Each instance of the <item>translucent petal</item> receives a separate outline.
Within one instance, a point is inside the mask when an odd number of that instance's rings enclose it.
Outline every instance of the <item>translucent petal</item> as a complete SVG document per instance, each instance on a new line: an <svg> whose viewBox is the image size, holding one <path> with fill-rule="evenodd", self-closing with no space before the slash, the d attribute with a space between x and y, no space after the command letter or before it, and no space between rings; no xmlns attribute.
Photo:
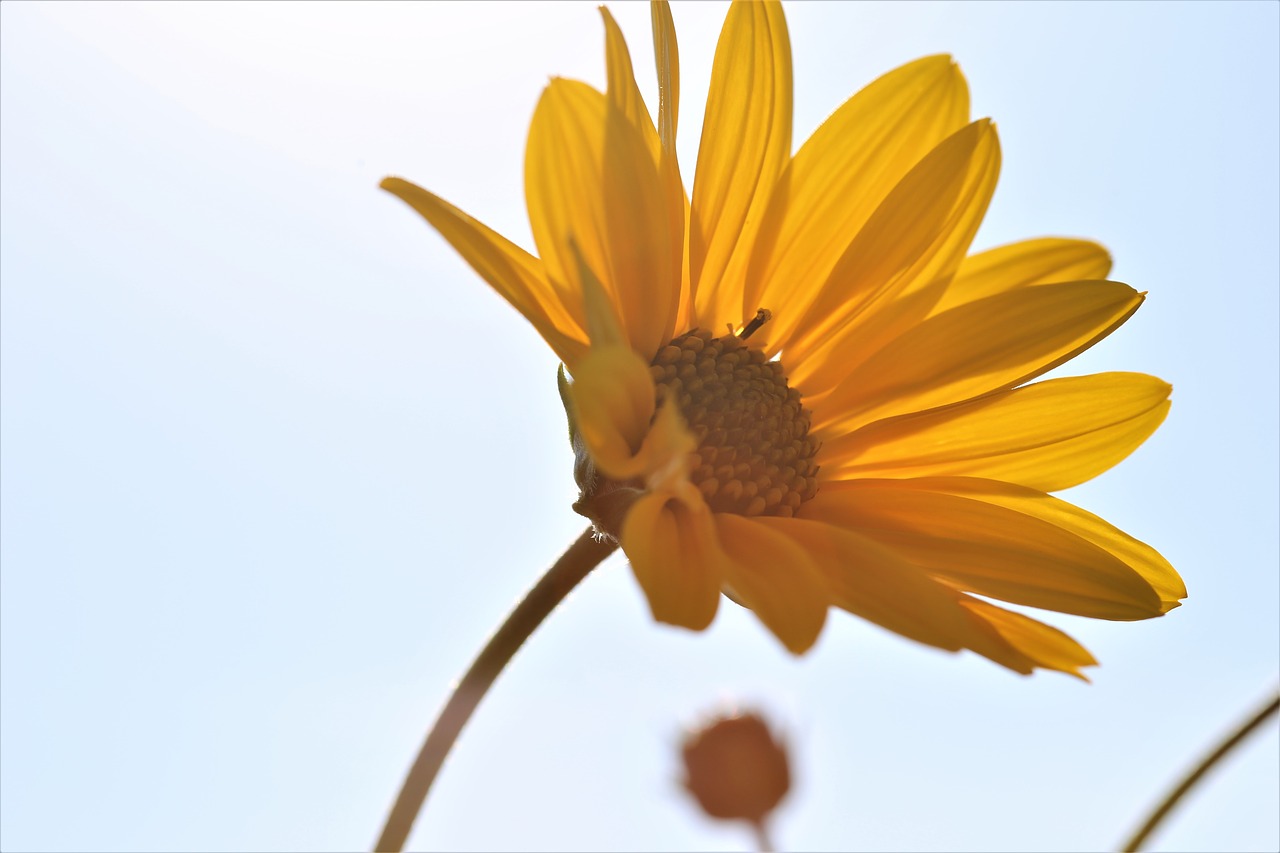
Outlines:
<svg viewBox="0 0 1280 853"><path fill-rule="evenodd" d="M985 120L970 124L937 147L897 185L858 234L832 272L815 301L789 337L782 326L772 332L771 346L782 345L793 380L811 393L822 393L836 385L848 368L924 318L963 257L986 210L998 176L1001 151L993 127Z"/></svg>
<svg viewBox="0 0 1280 853"><path fill-rule="evenodd" d="M1118 529L1104 520L1075 505L1039 491L1007 483L973 478L931 478L916 483L933 490L984 501L1041 519L1070 532L1105 550L1134 570L1150 583L1160 598L1162 611L1166 612L1178 606L1188 594L1184 582L1168 561L1153 548Z"/></svg>
<svg viewBox="0 0 1280 853"><path fill-rule="evenodd" d="M759 517L751 521L784 533L802 545L825 578L832 604L914 640L949 650L956 650L966 645L970 627L965 612L957 606L954 593L893 553L862 535L825 518L820 521L792 518ZM821 495L801 507L801 511L822 499Z"/></svg>
<svg viewBox="0 0 1280 853"><path fill-rule="evenodd" d="M381 188L399 197L427 220L459 253L478 274L529 321L565 363L572 366L585 352L586 339L579 302L563 289L553 290L545 276L540 261L489 228L428 191L402 179L391 177L381 181Z"/></svg>
<svg viewBox="0 0 1280 853"><path fill-rule="evenodd" d="M693 188L689 244L689 262L699 323L717 329L722 322L737 322L741 309L741 277L764 207L790 154L792 111L792 82L789 38L780 3L770 2L736 2L730 7L716 50Z"/></svg>
<svg viewBox="0 0 1280 853"><path fill-rule="evenodd" d="M1108 278L1112 263L1111 255L1104 247L1091 241L1066 238L1039 238L1005 245L970 256L962 262L952 282L935 308L936 313L970 301L1024 287L1042 284Z"/></svg>
<svg viewBox="0 0 1280 853"><path fill-rule="evenodd" d="M1048 521L983 501L936 491L913 481L863 480L829 484L801 509L805 516L854 529L915 565L968 591L1025 605L1096 618L1127 621L1154 617L1164 613L1159 596L1147 580L1106 550Z"/></svg>
<svg viewBox="0 0 1280 853"><path fill-rule="evenodd" d="M669 4L664 0L651 0L651 23L659 88L659 134L664 149L674 153L678 121L679 99L679 60L677 39Z"/></svg>
<svg viewBox="0 0 1280 853"><path fill-rule="evenodd" d="M533 233L549 277L581 294L579 256L594 271L614 302L633 348L648 359L671 337L680 288L672 256L680 247L672 246L664 193L650 151L636 128L606 96L582 83L556 78L545 90L532 119L526 155L526 194Z"/></svg>
<svg viewBox="0 0 1280 853"><path fill-rule="evenodd" d="M636 129L648 147L655 163L659 160L660 148L658 133L648 112L635 79L631 58L624 36L607 7L601 6L599 10L602 16L606 33L607 94L610 100Z"/></svg>
<svg viewBox="0 0 1280 853"><path fill-rule="evenodd" d="M1044 491L1061 490L1089 480L1123 460L1148 438L1168 414L1170 386L1157 378L1135 373L1105 373L1051 380L978 398L966 403L875 422L847 436L828 440L821 450L823 473L828 478L878 477L975 476L1012 482Z"/></svg>
<svg viewBox="0 0 1280 853"><path fill-rule="evenodd" d="M793 654L801 654L812 647L823 627L829 602L825 581L804 547L786 533L758 523L758 519L719 513L714 515L720 544L725 556L725 582L734 599L750 608Z"/></svg>
<svg viewBox="0 0 1280 853"><path fill-rule="evenodd" d="M1059 630L1038 621L969 596L961 596L960 601L976 621L990 632L987 641L973 644L972 649L994 661L1016 671L1028 674L1036 667L1060 671L1088 681L1081 671L1081 667L1094 666L1097 662L1089 652L1072 638Z"/></svg>
<svg viewBox="0 0 1280 853"><path fill-rule="evenodd" d="M741 316L725 319L734 322L754 315L756 308L768 308L782 320L798 321L850 243L893 187L931 150L968 122L969 93L963 77L949 56L930 56L902 66L878 79L843 103L805 142L778 181L785 191L775 192L766 210L747 274Z"/></svg>
<svg viewBox="0 0 1280 853"><path fill-rule="evenodd" d="M720 597L723 557L720 551L711 514L703 505L701 512L663 494L646 494L633 504L623 523L620 541L656 620L694 630L704 630L714 618Z"/></svg>
<svg viewBox="0 0 1280 853"><path fill-rule="evenodd" d="M646 435L656 406L654 385L647 365L628 346L596 347L580 363L574 372L574 380L569 390L578 429L598 467L607 475L621 479L636 476L634 459Z"/></svg>
<svg viewBox="0 0 1280 853"><path fill-rule="evenodd" d="M1125 322L1142 303L1143 296L1120 282L1090 281L1022 288L966 303L914 325L869 358L853 367L814 411L817 429L831 423L832 431L847 431L875 419L924 410L970 399L994 390L1013 387L1058 366L1101 340Z"/></svg>

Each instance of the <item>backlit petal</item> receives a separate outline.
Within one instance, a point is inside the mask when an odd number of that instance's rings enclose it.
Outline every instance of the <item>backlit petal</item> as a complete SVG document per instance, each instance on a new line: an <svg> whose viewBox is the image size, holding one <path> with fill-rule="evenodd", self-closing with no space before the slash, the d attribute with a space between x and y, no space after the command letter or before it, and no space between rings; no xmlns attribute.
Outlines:
<svg viewBox="0 0 1280 853"><path fill-rule="evenodd" d="M1159 596L1147 580L1108 551L1048 521L987 502L929 489L927 482L860 480L826 485L818 497L802 507L803 515L854 529L913 564L965 590L1019 604L1096 618L1125 621L1149 618L1164 613Z"/></svg>
<svg viewBox="0 0 1280 853"><path fill-rule="evenodd" d="M823 627L829 602L826 584L807 550L793 538L753 518L717 513L714 517L721 547L725 556L724 570L727 588L736 600L753 610L761 620L793 654L800 654L812 647Z"/></svg>
<svg viewBox="0 0 1280 853"><path fill-rule="evenodd" d="M602 16L606 33L607 94L610 100L636 129L645 141L655 162L659 160L659 144L658 133L648 112L636 82L629 50L622 32L607 7L601 6L599 10Z"/></svg>
<svg viewBox="0 0 1280 853"><path fill-rule="evenodd" d="M655 51L659 58L660 130L654 126L636 83L629 51L622 33L608 9L600 6L606 29L606 57L609 98L634 126L648 147L658 173L666 204L665 222L668 232L668 245L676 248L668 254L669 269L665 273L666 280L677 282L680 292L678 312L691 314L691 298L683 284L684 268L684 235L688 204L682 185L675 148L673 98L678 98L678 59L676 55L674 28L670 24L670 13L664 4L655 4L652 10L655 28L655 35L662 43L655 42Z"/></svg>
<svg viewBox="0 0 1280 853"><path fill-rule="evenodd" d="M694 630L702 630L711 623L717 610L722 579L722 559L711 514L704 506L699 510L662 494L649 494L642 497L632 506L623 523L620 541L656 620Z"/></svg>
<svg viewBox="0 0 1280 853"><path fill-rule="evenodd" d="M659 135L664 148L674 153L678 121L679 99L679 60L677 39L669 4L664 0L652 0L651 5L651 24L659 88Z"/></svg>
<svg viewBox="0 0 1280 853"><path fill-rule="evenodd" d="M994 661L1028 675L1035 666L1060 671L1088 681L1080 670L1084 667L1098 664L1086 648L1061 631L1038 621L969 596L961 596L960 602L977 622L987 628L992 634L986 642L974 643L970 648Z"/></svg>
<svg viewBox="0 0 1280 853"><path fill-rule="evenodd" d="M965 612L957 606L955 593L890 551L856 532L844 528L838 521L760 517L751 521L773 529L801 543L825 578L831 603L859 616L917 641L949 650L956 650L966 645L970 627ZM803 510L822 501L822 494L801 509Z"/></svg>
<svg viewBox="0 0 1280 853"><path fill-rule="evenodd" d="M999 172L1000 148L993 126L985 120L970 124L937 147L897 185L858 234L832 272L812 306L790 336L780 325L770 345L784 347L792 379L811 393L822 393L836 385L851 365L856 364L926 316L966 251L989 203Z"/></svg>
<svg viewBox="0 0 1280 853"><path fill-rule="evenodd" d="M831 424L833 430L846 431L872 420L963 401L994 390L1013 387L1058 366L1098 342L1120 326L1141 304L1143 297L1127 285L1102 280L1027 287L966 303L914 325L878 352L852 368L815 411L815 427Z"/></svg>
<svg viewBox="0 0 1280 853"><path fill-rule="evenodd" d="M791 152L792 86L790 43L780 3L739 0L730 7L716 50L693 188L689 246L690 279L693 283L698 323L707 328L723 329L723 324L741 322L741 275L766 203Z"/></svg>
<svg viewBox="0 0 1280 853"><path fill-rule="evenodd" d="M982 397L962 404L875 422L849 435L830 440L823 446L824 475L831 478L876 477L974 476L1007 481L1046 491L1056 491L1087 481L1121 461L1146 440L1168 414L1170 385L1154 377L1133 373L1106 373L1051 380Z"/></svg>
<svg viewBox="0 0 1280 853"><path fill-rule="evenodd" d="M879 78L845 102L807 140L787 167L778 183L786 189L773 195L767 207L747 274L742 310L746 318L762 307L772 310L780 321L791 315L793 324L810 304L854 237L893 187L931 150L968 122L969 93L963 77L949 56L930 56L908 64ZM781 332L769 331L771 341Z"/></svg>
<svg viewBox="0 0 1280 853"><path fill-rule="evenodd" d="M672 276L679 284L680 293L674 330L683 331L695 326L693 292L688 279L688 225L690 218L690 203L683 186L676 147L679 101L679 59L676 35L670 9L666 0L652 0L651 5L651 22L659 97L658 130L659 145L658 168L667 206L667 221L670 232L670 243L675 249L672 254Z"/></svg>
<svg viewBox="0 0 1280 853"><path fill-rule="evenodd" d="M428 191L402 179L391 177L383 180L379 186L403 200L427 220L492 287L530 322L563 361L572 366L584 353L586 339L578 300L563 290L555 291L545 277L541 262L484 225Z"/></svg>
<svg viewBox="0 0 1280 853"><path fill-rule="evenodd" d="M1185 584L1167 560L1152 547L1132 537L1100 518L1070 503L1039 491L1007 483L973 478L933 478L916 482L930 489L988 502L1046 521L1072 533L1105 550L1141 575L1155 590L1161 600L1161 608L1165 613L1178 606L1187 595Z"/></svg>
<svg viewBox="0 0 1280 853"><path fill-rule="evenodd" d="M1106 279L1113 264L1109 252L1102 246L1091 241L1065 238L1039 238L1002 246L970 256L962 262L952 282L935 308L936 313L963 303L1023 287L1050 283Z"/></svg>
<svg viewBox="0 0 1280 853"><path fill-rule="evenodd" d="M648 359L671 335L679 293L679 280L673 276L672 254L680 249L672 246L665 199L654 160L640 132L605 95L578 81L555 79L545 90L532 119L526 155L526 193L532 230L549 277L580 294L579 256L594 271L615 303L632 347Z"/></svg>

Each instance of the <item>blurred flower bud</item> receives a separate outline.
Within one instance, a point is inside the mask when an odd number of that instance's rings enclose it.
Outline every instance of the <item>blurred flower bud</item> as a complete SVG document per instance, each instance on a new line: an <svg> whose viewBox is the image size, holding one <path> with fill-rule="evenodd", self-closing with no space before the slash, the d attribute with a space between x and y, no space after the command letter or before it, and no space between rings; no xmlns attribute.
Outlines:
<svg viewBox="0 0 1280 853"><path fill-rule="evenodd" d="M686 776L684 784L706 813L715 818L744 820L762 828L767 817L788 792L790 785L789 761L785 746L776 739L763 719L755 713L745 712L715 718L686 736L682 748Z"/></svg>

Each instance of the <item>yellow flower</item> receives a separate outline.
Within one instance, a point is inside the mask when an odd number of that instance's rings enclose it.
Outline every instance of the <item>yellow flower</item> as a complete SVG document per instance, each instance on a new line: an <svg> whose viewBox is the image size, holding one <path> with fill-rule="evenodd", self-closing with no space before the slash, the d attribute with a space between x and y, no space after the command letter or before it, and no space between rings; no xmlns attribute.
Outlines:
<svg viewBox="0 0 1280 853"><path fill-rule="evenodd" d="M795 654L811 647L832 604L915 640L947 650L970 649L1022 674L1042 667L1078 675L1094 658L1069 636L987 599L1102 619L1134 620L1163 615L1186 596L1180 577L1156 551L1083 510L1049 495L1097 476L1132 452L1166 417L1170 386L1150 375L1111 373L1027 383L1105 338L1137 309L1144 295L1110 280L1108 252L1091 242L1053 238L1030 240L965 257L996 184L1001 152L992 123L970 120L966 82L948 56L929 56L890 72L847 100L792 156L790 39L779 3L734 2L717 46L691 197L686 195L677 162L678 60L671 11L655 1L652 11L660 100L656 126L643 104L622 33L605 9L607 93L575 80L552 79L536 107L526 148L526 195L537 258L429 192L395 177L381 184L417 210L547 341L574 377L563 389L575 426L581 511L621 544L657 620L700 631L712 622L722 592L748 608Z"/></svg>

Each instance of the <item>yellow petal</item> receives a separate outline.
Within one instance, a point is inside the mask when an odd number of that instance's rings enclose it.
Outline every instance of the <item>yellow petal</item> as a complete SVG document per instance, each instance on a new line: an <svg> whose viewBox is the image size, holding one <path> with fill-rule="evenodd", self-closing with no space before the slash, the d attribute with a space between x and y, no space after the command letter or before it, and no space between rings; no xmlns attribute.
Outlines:
<svg viewBox="0 0 1280 853"><path fill-rule="evenodd" d="M610 100L636 129L649 147L652 159L657 162L659 158L659 143L658 134L646 107L636 82L630 55L624 36L607 7L601 6L599 10L602 16L606 32L607 94Z"/></svg>
<svg viewBox="0 0 1280 853"><path fill-rule="evenodd" d="M576 241L571 239L569 247L577 266L584 317L584 325L593 349L629 345L629 340L618 316L616 305L605 291L604 287L586 261Z"/></svg>
<svg viewBox="0 0 1280 853"><path fill-rule="evenodd" d="M672 277L679 282L680 296L674 330L683 331L695 326L692 288L689 284L686 260L690 203L683 186L676 147L679 99L679 60L675 29L667 0L652 0L651 5L651 21L659 96L658 136L659 140L658 169L666 200L670 245L676 248L672 255Z"/></svg>
<svg viewBox="0 0 1280 853"><path fill-rule="evenodd" d="M964 78L949 56L930 56L905 65L879 78L844 103L808 139L787 166L779 183L787 190L774 195L768 204L746 278L743 308L748 316L761 307L770 309L781 320L798 320L854 237L894 186L931 150L968 122L969 97ZM764 330L771 341L779 339L776 330Z"/></svg>
<svg viewBox="0 0 1280 853"><path fill-rule="evenodd" d="M1113 261L1105 247L1091 241L1063 238L1038 238L1002 246L970 256L962 262L952 283L933 310L937 313L963 303L1023 287L1050 283L1106 279Z"/></svg>
<svg viewBox="0 0 1280 853"><path fill-rule="evenodd" d="M834 522L789 518L759 517L750 520L786 535L801 545L825 577L831 603L897 633L923 643L949 650L957 650L966 645L970 629L965 612L958 607L953 591L929 577L922 571L871 540ZM801 507L801 512L824 499L821 494Z"/></svg>
<svg viewBox="0 0 1280 853"><path fill-rule="evenodd" d="M659 59L660 125L662 132L655 128L636 83L630 56L623 34L608 9L600 6L606 29L606 59L608 79L607 95L645 141L658 172L667 207L664 219L668 229L668 245L679 249L669 253L669 268L665 273L666 279L677 282L681 289L679 310L687 313L691 308L691 299L682 286L684 270L684 233L688 203L685 197L676 154L673 116L666 114L674 109L671 99L678 96L678 58L674 58L675 50L674 29L668 8L663 22L661 11L655 4L652 15L655 27L670 25L670 31L655 32L655 38L670 39L660 47L654 43Z"/></svg>
<svg viewBox="0 0 1280 853"><path fill-rule="evenodd" d="M985 626L992 636L988 636L987 641L971 645L972 649L994 661L1024 674L1029 674L1034 666L1063 672L1088 681L1081 671L1081 667L1094 666L1098 663L1086 649L1066 634L1041 622L969 596L961 596L960 602L980 625Z"/></svg>
<svg viewBox="0 0 1280 853"><path fill-rule="evenodd" d="M1091 479L1124 459L1153 433L1168 413L1170 385L1154 377L1133 373L1106 373L1052 380L988 395L962 404L875 422L849 435L826 441L821 452L824 475L833 479L880 477L972 476L1003 480L1045 491L1065 489Z"/></svg>
<svg viewBox="0 0 1280 853"><path fill-rule="evenodd" d="M688 481L689 454L696 449L697 442L684 423L677 406L668 404L657 407L655 401L656 391L647 365L627 346L592 348L577 367L573 382L567 389L576 428L598 470L614 480L622 481L639 478L649 491L659 490L670 496L696 495L697 491Z"/></svg>
<svg viewBox="0 0 1280 853"><path fill-rule="evenodd" d="M380 187L402 199L429 222L459 253L483 279L526 318L566 364L573 365L585 352L586 337L583 330L581 311L576 299L563 290L555 291L546 279L540 262L511 242L428 191L402 179L390 177L381 182Z"/></svg>
<svg viewBox="0 0 1280 853"><path fill-rule="evenodd" d="M834 269L813 304L784 343L793 381L818 394L836 385L847 369L924 317L964 255L988 205L999 172L1000 150L992 125L984 119L965 127L938 146L894 188L856 237ZM910 297L931 284L930 298L920 301ZM781 326L773 334L787 335Z"/></svg>
<svg viewBox="0 0 1280 853"><path fill-rule="evenodd" d="M1161 600L1161 609L1165 613L1178 606L1188 594L1183 580L1169 562L1152 547L1132 537L1100 518L1070 503L1036 490L1002 482L971 478L933 478L916 482L931 489L991 503L1043 520L1072 533L1105 550L1138 573L1152 586Z"/></svg>
<svg viewBox="0 0 1280 853"><path fill-rule="evenodd" d="M915 565L967 591L1030 606L1095 618L1126 621L1149 618L1163 614L1160 597L1146 579L1102 548L1053 523L994 504L929 489L928 482L875 480L863 480L827 484L816 498L801 507L806 516L854 529Z"/></svg>
<svg viewBox="0 0 1280 853"><path fill-rule="evenodd" d="M726 559L724 565L726 587L735 599L753 611L793 654L801 654L809 649L816 640L824 624L829 601L825 581L804 547L784 532L759 523L759 519L717 512L714 516L720 545Z"/></svg>
<svg viewBox="0 0 1280 853"><path fill-rule="evenodd" d="M689 260L699 323L708 328L722 328L721 324L742 321L741 273L728 275L731 266L744 266L764 207L790 154L792 110L792 82L789 38L780 3L770 2L735 2L729 10L715 54L693 189Z"/></svg>
<svg viewBox="0 0 1280 853"><path fill-rule="evenodd" d="M598 467L607 475L620 480L633 476L634 459L646 435L656 406L654 385L647 365L627 346L595 347L576 367L569 390L578 429Z"/></svg>
<svg viewBox="0 0 1280 853"><path fill-rule="evenodd" d="M661 494L647 494L634 503L624 520L620 540L635 575L646 596L654 618L658 621L697 630L705 629L714 618L718 605L722 578L721 567L722 559L711 514L703 505L701 511Z"/></svg>
<svg viewBox="0 0 1280 853"><path fill-rule="evenodd" d="M677 39L669 4L664 0L651 0L651 23L659 88L659 135L664 149L674 153L678 120L679 98L679 61Z"/></svg>
<svg viewBox="0 0 1280 853"><path fill-rule="evenodd" d="M986 392L1016 386L1063 363L1109 335L1136 311L1144 297L1126 285L1101 280L1024 288L965 303L914 326L866 360L854 366L815 410L815 428L831 424L833 430L847 431L875 419L932 408L977 397Z"/></svg>
<svg viewBox="0 0 1280 853"><path fill-rule="evenodd" d="M605 95L580 82L556 78L544 91L532 119L526 155L526 194L532 231L549 278L580 294L579 255L600 280L616 306L632 348L648 359L671 337L681 282L671 274L678 266L672 261L671 229L667 221L665 197L651 153L637 129Z"/></svg>

